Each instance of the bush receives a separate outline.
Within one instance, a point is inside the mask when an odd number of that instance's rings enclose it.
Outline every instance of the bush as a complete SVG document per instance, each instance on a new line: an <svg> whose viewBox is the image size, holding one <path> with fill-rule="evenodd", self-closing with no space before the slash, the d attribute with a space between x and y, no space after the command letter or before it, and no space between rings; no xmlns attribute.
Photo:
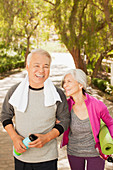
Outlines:
<svg viewBox="0 0 113 170"><path fill-rule="evenodd" d="M100 89L100 90L109 94L113 93L113 85L112 87L108 81L96 78L92 78L92 84L96 87Z"/></svg>
<svg viewBox="0 0 113 170"><path fill-rule="evenodd" d="M5 63L1 63L0 66L0 73L4 73L13 69L20 68L24 68L25 67L24 62L25 61L14 61L16 62L12 61L11 62Z"/></svg>
<svg viewBox="0 0 113 170"><path fill-rule="evenodd" d="M9 46L6 47L5 43L4 42L0 42L0 73L4 73L13 69L22 68L24 68L25 56L26 48L22 45L18 48L17 46L16 48Z"/></svg>
<svg viewBox="0 0 113 170"><path fill-rule="evenodd" d="M15 63L15 68L24 68L25 66L25 65L24 61L17 61L19 62Z"/></svg>
<svg viewBox="0 0 113 170"><path fill-rule="evenodd" d="M24 68L25 66L24 65L24 61L20 61L11 63L0 64L0 73L4 73L13 69L20 68Z"/></svg>

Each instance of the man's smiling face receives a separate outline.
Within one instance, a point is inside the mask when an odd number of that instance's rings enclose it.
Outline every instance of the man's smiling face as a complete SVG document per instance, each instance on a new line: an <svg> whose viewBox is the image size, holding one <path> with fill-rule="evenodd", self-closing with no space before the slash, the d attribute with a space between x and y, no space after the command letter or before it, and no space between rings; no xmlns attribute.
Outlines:
<svg viewBox="0 0 113 170"><path fill-rule="evenodd" d="M26 66L27 72L28 70L29 79L29 83L31 87L35 88L39 88L44 86L44 84L45 80L49 77L50 69L50 58L45 55L36 54L36 53L32 55L29 65Z"/></svg>

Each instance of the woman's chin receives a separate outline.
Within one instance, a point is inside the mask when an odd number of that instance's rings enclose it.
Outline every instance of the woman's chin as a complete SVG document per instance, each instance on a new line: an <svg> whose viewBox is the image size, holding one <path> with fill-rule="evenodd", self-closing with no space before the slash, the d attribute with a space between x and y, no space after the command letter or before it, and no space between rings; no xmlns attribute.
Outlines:
<svg viewBox="0 0 113 170"><path fill-rule="evenodd" d="M70 94L68 93L65 94L67 95L65 96L70 97Z"/></svg>

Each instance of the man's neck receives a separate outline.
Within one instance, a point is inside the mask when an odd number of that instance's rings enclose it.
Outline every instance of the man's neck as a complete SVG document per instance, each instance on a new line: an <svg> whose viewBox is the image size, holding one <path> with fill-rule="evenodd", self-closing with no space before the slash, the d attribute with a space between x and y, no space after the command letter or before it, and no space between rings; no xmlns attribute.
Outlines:
<svg viewBox="0 0 113 170"><path fill-rule="evenodd" d="M37 88L31 87L29 84L29 88L32 90L40 90L44 89L44 86L39 88Z"/></svg>

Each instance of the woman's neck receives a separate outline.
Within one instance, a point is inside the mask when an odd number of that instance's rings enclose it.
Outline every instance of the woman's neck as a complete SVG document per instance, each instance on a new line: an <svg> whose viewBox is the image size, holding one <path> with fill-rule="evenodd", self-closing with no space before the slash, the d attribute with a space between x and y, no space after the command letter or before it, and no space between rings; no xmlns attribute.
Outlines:
<svg viewBox="0 0 113 170"><path fill-rule="evenodd" d="M75 105L81 105L84 101L86 98L86 97L82 92L81 90L80 92L78 92L73 95L72 95L74 102L75 100Z"/></svg>

